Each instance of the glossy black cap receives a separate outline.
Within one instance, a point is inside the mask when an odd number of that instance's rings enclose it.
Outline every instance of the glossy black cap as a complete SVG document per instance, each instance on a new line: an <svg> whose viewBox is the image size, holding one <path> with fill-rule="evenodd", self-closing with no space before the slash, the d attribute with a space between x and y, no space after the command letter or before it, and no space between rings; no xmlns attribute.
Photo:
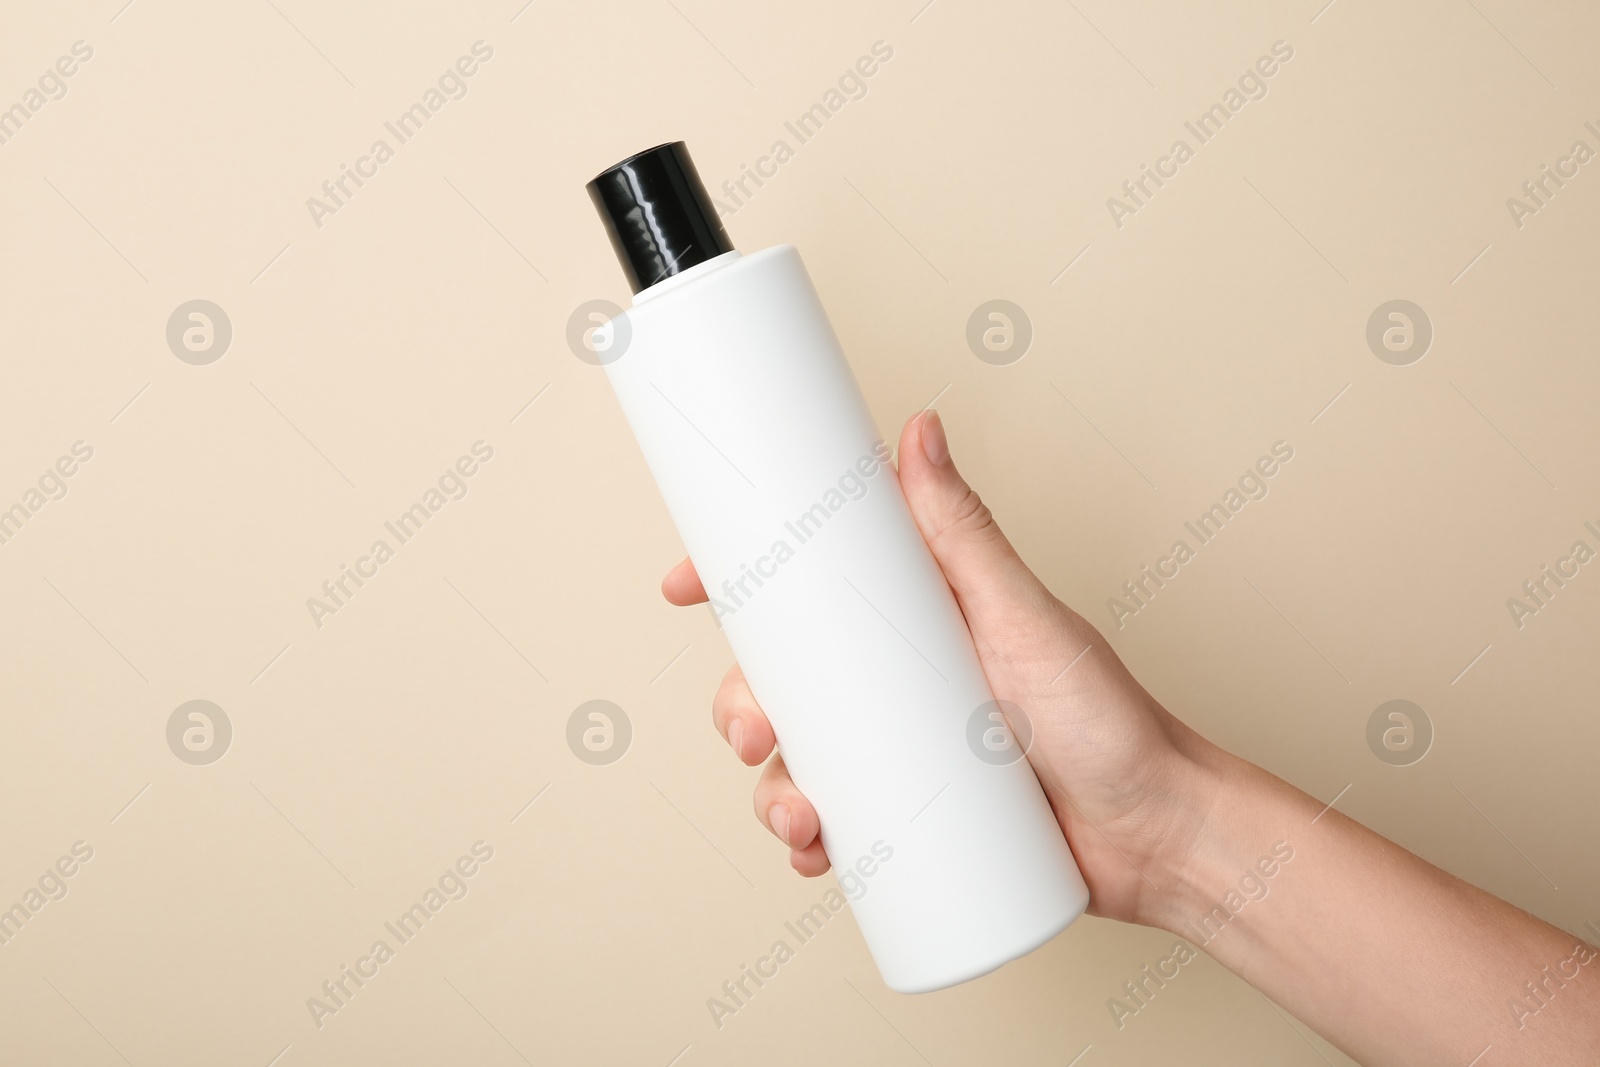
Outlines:
<svg viewBox="0 0 1600 1067"><path fill-rule="evenodd" d="M733 249L683 141L656 146L632 156L607 169L586 185L634 293Z"/></svg>

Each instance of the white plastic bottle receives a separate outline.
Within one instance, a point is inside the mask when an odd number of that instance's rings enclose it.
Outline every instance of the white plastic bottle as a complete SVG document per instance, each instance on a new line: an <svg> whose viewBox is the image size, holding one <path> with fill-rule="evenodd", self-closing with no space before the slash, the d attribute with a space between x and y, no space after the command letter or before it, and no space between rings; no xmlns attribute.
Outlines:
<svg viewBox="0 0 1600 1067"><path fill-rule="evenodd" d="M682 142L652 148L605 171L588 186L636 294L632 308L611 322L607 374L751 689L771 721L792 777L820 815L822 840L871 952L888 987L907 994L939 989L982 975L1042 945L1084 912L1089 895L1038 781L998 712L959 607L910 514L889 456L797 251L787 244L742 257L729 243Z"/></svg>

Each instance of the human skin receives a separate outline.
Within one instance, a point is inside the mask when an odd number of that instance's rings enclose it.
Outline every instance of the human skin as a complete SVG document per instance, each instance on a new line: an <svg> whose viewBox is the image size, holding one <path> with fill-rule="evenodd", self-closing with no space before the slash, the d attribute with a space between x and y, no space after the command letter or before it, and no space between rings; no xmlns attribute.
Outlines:
<svg viewBox="0 0 1600 1067"><path fill-rule="evenodd" d="M1163 929L1198 942L1194 925L1220 904L1280 841L1294 852L1270 877L1270 902L1241 907L1203 949L1359 1062L1368 1065L1575 1065L1600 1063L1600 955L1588 944L1418 858L1295 787L1210 743L1166 710L1135 680L1097 629L1050 594L1012 548L988 509L956 470L939 416L930 410L908 420L900 439L898 477L919 528L959 602L995 698L1027 710L1033 732L1030 760L1091 892L1091 914ZM766 764L754 792L756 818L791 849L791 865L811 878L829 870L816 814L783 767L772 728L735 664L713 698L713 722L744 764ZM707 596L689 560L670 570L661 589L673 605L703 604Z"/></svg>

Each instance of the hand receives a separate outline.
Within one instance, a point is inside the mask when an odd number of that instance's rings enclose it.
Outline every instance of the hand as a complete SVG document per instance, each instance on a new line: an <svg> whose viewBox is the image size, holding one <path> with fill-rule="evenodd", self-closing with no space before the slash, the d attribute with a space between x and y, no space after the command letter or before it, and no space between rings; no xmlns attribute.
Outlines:
<svg viewBox="0 0 1600 1067"><path fill-rule="evenodd" d="M927 412L908 421L899 440L899 477L913 516L957 598L996 699L1018 706L1029 718L1034 737L1028 754L1091 892L1091 913L1127 921L1152 922L1157 914L1158 890L1183 870L1214 790L1200 766L1228 758L1165 711L1134 679L1095 628L1053 596L1021 560L977 495L956 471L938 413ZM804 876L817 876L829 869L816 812L793 783L779 754L766 765L754 793L756 817L791 849L791 865ZM726 675L712 703L713 722L743 762L753 766L767 759L777 743L772 729L736 664ZM668 573L661 589L677 606L704 603L707 595L691 562L686 559Z"/></svg>
<svg viewBox="0 0 1600 1067"><path fill-rule="evenodd" d="M1135 681L1096 629L1053 597L1027 568L954 466L938 416L912 418L901 435L899 477L915 521L959 601L992 691L1027 714L1034 735L1028 755L1091 892L1091 913L1166 929L1196 944L1364 1064L1476 1063L1491 1046L1502 1063L1593 1064L1600 1029L1600 950L1441 871L1289 784L1205 741L1168 713ZM827 871L817 816L776 756L768 763L754 792L757 817L792 849L791 864L807 877ZM772 728L735 665L713 700L713 721L745 763L760 764L776 747ZM687 560L667 574L662 591L675 604L703 603L707 595ZM1240 893L1269 849L1290 856L1248 900Z"/></svg>

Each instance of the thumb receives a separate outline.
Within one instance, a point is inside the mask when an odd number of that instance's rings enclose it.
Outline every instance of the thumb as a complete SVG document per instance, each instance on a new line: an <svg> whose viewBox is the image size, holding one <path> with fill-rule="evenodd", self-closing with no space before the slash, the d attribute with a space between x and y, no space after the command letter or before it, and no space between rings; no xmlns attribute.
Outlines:
<svg viewBox="0 0 1600 1067"><path fill-rule="evenodd" d="M952 589L979 647L1038 623L1041 613L1053 614L1056 600L1025 564L1000 529L989 509L956 469L939 413L930 410L913 417L901 432L898 475L914 519Z"/></svg>

